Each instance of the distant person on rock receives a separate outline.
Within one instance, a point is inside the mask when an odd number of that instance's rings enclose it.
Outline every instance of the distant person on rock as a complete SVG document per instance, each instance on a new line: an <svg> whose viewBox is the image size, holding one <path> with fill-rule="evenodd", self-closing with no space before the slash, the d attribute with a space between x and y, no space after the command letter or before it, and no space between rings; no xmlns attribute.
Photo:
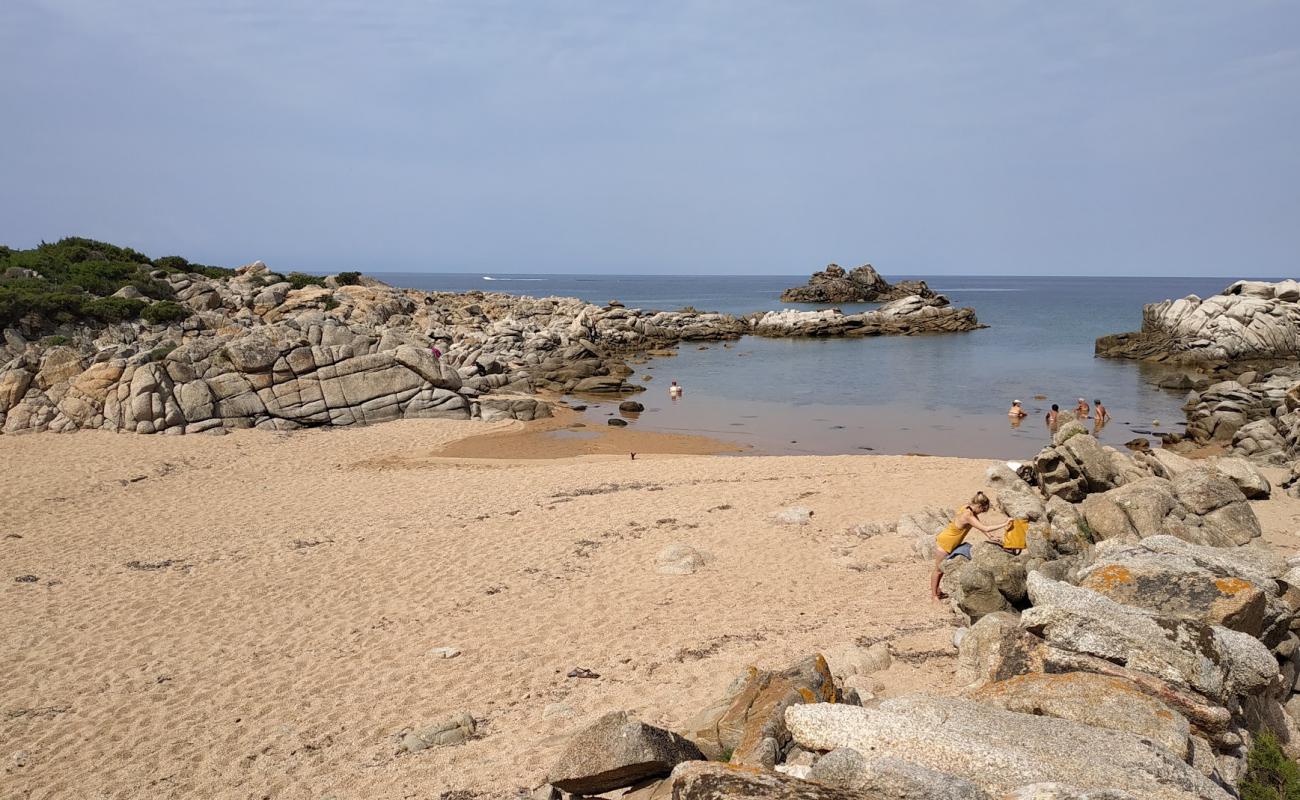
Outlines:
<svg viewBox="0 0 1300 800"><path fill-rule="evenodd" d="M1050 430L1055 430L1058 424L1059 412L1059 406L1056 404L1052 404L1051 408L1046 416L1046 422Z"/></svg>
<svg viewBox="0 0 1300 800"><path fill-rule="evenodd" d="M1110 419L1110 415L1103 405L1100 399L1094 399L1094 409L1095 423L1098 428L1104 425Z"/></svg>
<svg viewBox="0 0 1300 800"><path fill-rule="evenodd" d="M941 599L939 587L942 574L940 566L947 559L959 555L970 559L972 546L964 541L972 527L985 534L986 539L995 544L1001 544L1001 540L991 534L1008 530L1012 521L989 526L980 523L979 515L988 511L991 505L989 499L985 493L981 491L975 494L970 503L960 509L955 518L936 537L936 552L931 581L931 595L933 600Z"/></svg>
<svg viewBox="0 0 1300 800"><path fill-rule="evenodd" d="M1090 418L1090 407L1084 398L1079 398L1075 411L1076 417L1080 421L1085 420Z"/></svg>
<svg viewBox="0 0 1300 800"><path fill-rule="evenodd" d="M1013 401L1010 408L1007 413L1009 417L1021 419L1027 416L1027 412L1024 411L1021 404L1021 400L1018 399Z"/></svg>

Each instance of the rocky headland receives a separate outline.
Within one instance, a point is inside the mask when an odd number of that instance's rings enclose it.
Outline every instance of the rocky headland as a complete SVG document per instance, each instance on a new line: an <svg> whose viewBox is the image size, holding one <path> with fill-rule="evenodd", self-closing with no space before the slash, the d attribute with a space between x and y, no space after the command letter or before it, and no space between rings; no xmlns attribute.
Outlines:
<svg viewBox="0 0 1300 800"><path fill-rule="evenodd" d="M180 434L254 427L279 430L372 423L400 418L533 419L551 414L546 398L568 393L625 394L644 388L628 381L632 371L624 359L690 341L734 339L744 335L789 337L904 335L966 331L981 327L972 309L951 307L943 297L908 296L868 312L847 315L837 310L765 312L741 317L695 310L647 311L560 297L534 298L482 292L460 294L397 289L360 275L319 277L277 274L260 261L232 271L198 271L168 262L164 267L146 260L128 263L134 278L108 298L47 289L31 297L20 294L42 275L26 267L6 270L2 301L26 302L30 313L10 312L0 344L0 432L95 430ZM88 242L73 269L102 264L93 275L98 281L113 263L95 260L99 243ZM54 301L75 308L79 318L60 322L70 313Z"/></svg>
<svg viewBox="0 0 1300 800"><path fill-rule="evenodd" d="M1300 456L1300 283L1290 280L1273 283L1238 281L1218 295L1202 300L1194 296L1144 306L1142 330L1103 337L1096 341L1097 356L1138 359L1155 365L1152 378L1162 388L1188 391L1184 403L1187 425L1183 433L1163 435L1166 446L1186 450L1209 446L1258 463L1285 466ZM1299 473L1288 482L1288 492L1300 477Z"/></svg>
<svg viewBox="0 0 1300 800"><path fill-rule="evenodd" d="M1300 283L1289 280L1280 282L1237 281L1218 294L1203 300L1196 295L1145 305L1140 331L1103 336L1096 341L1096 354L1103 357L1139 359L1180 364L1219 364L1232 361L1262 361L1300 358Z"/></svg>
<svg viewBox="0 0 1300 800"><path fill-rule="evenodd" d="M823 270L813 273L806 285L787 289L781 294L781 300L786 302L821 303L885 302L911 297L930 299L938 297L923 281L901 281L892 285L869 264L860 266L846 272L841 266L831 263Z"/></svg>

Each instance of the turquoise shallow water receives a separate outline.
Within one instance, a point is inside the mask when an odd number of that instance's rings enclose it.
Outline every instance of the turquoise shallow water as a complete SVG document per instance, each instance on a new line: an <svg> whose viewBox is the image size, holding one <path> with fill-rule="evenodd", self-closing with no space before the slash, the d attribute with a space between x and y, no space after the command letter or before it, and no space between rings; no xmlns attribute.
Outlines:
<svg viewBox="0 0 1300 800"><path fill-rule="evenodd" d="M683 344L677 357L655 359L638 368L638 374L654 376L641 400L648 410L632 423L649 429L708 433L748 443L760 452L825 454L871 452L1026 458L1048 438L1041 416L1053 401L1069 409L1080 396L1103 399L1115 421L1100 432L1103 441L1118 445L1146 431L1180 429L1182 394L1158 389L1144 380L1141 364L1093 358L1095 337L1140 327L1142 304L1192 294L1204 296L1222 291L1234 278L1159 278L887 276L923 278L955 304L972 306L988 329L957 335L829 340L745 338L731 346ZM660 276L492 275L393 274L376 276L395 284L428 290L465 291L474 289L540 296L576 296L600 304L616 298L631 307L673 309L685 306L736 313L785 307L815 307L780 303L781 289L803 283L807 276ZM1009 425L1005 412L1012 399L1022 399L1031 416L1017 429ZM671 403L665 387L674 379L687 388L683 399ZM587 411L595 423L614 411L612 403ZM870 306L841 306L846 311Z"/></svg>

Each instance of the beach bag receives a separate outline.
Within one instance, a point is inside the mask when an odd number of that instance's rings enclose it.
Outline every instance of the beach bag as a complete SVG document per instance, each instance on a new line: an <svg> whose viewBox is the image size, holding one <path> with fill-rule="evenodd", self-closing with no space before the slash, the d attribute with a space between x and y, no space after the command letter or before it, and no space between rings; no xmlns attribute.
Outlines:
<svg viewBox="0 0 1300 800"><path fill-rule="evenodd" d="M1004 535L1002 546L1004 549L1017 552L1026 548L1027 542L1028 521L1024 519L1014 519L1010 528Z"/></svg>

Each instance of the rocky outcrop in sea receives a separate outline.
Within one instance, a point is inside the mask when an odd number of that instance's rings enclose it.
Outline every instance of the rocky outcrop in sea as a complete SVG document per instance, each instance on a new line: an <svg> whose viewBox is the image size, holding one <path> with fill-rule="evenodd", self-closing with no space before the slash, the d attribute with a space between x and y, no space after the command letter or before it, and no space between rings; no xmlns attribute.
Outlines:
<svg viewBox="0 0 1300 800"><path fill-rule="evenodd" d="M846 272L841 266L831 263L824 270L813 273L806 285L785 290L780 297L784 302L823 303L885 302L910 297L929 299L937 297L924 281L901 281L896 284L890 284L869 264L863 265Z"/></svg>
<svg viewBox="0 0 1300 800"><path fill-rule="evenodd" d="M1300 753L1300 693L1300 556L1285 560L1256 544L1261 529L1248 500L1268 496L1273 487L1241 457L1194 462L1163 450L1131 457L1099 443L1077 422L1068 422L1030 465L995 465L987 475L1001 511L1031 521L1026 548L1016 553L980 541L970 557L944 561L942 585L954 609L967 623L952 640L961 690L957 695L911 694L881 701L858 691L855 676L888 666L890 655L854 645L801 659L781 670L749 669L680 731L670 732L614 711L574 736L534 798L559 798L594 792L625 798L834 800L936 798L979 800L998 798L1222 800L1239 797L1249 751L1267 733L1292 757ZM926 564L951 508L909 513L892 526L861 526L859 536L903 536Z"/></svg>
<svg viewBox="0 0 1300 800"><path fill-rule="evenodd" d="M733 339L743 336L855 336L958 332L980 327L973 310L952 308L945 299L910 297L863 314L844 314L836 310L771 312L743 317L695 311L644 311L613 302L604 307L564 297L533 298L481 292L460 294L397 289L363 277L355 286L330 279L296 289L257 261L227 278L157 269L149 278L164 283L188 316L174 323L151 325L143 321L52 326L35 322L4 329L0 348L0 432L102 430L176 434L215 432L252 427L277 430L372 423L402 418L532 419L552 413L544 396L568 393L619 395L643 389L628 380L633 371L623 359L687 341Z"/></svg>
<svg viewBox="0 0 1300 800"><path fill-rule="evenodd" d="M1144 306L1140 331L1100 337L1095 343L1098 356L1184 363L1206 363L1251 360L1297 359L1300 355L1300 284L1293 279L1276 283L1237 281L1219 294L1203 300L1193 295L1177 300L1168 300Z"/></svg>

